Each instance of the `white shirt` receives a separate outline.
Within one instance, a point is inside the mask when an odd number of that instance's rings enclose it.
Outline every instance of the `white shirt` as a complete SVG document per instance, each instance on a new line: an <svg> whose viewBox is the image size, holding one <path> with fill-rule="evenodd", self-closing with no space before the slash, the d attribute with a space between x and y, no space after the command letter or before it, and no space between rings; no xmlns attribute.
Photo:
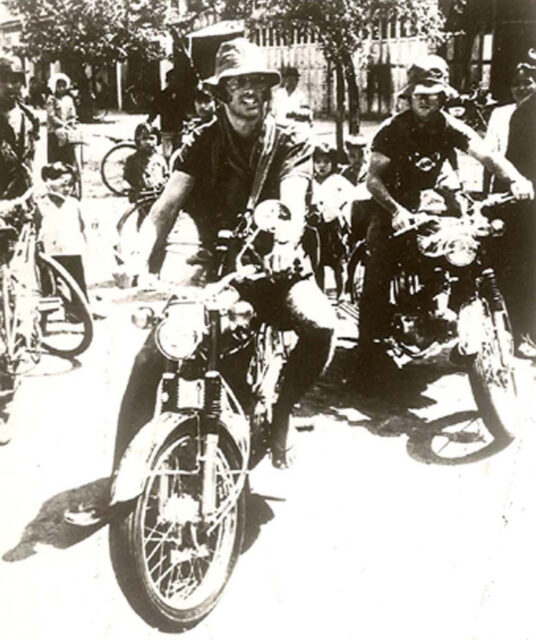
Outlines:
<svg viewBox="0 0 536 640"><path fill-rule="evenodd" d="M486 142L492 147L493 151L504 155L507 148L510 122L512 115L516 108L516 103L497 107L492 111L488 125L485 137Z"/></svg>
<svg viewBox="0 0 536 640"><path fill-rule="evenodd" d="M300 89L296 88L290 95L285 87L278 87L273 91L271 108L277 122L283 124L289 124L295 121L287 116L293 113L299 113L302 108L308 106L308 100L305 93Z"/></svg>
<svg viewBox="0 0 536 640"><path fill-rule="evenodd" d="M49 196L45 195L37 200L38 207L43 217L40 232L40 239L43 243L45 252L51 255L82 255L85 249L85 240L82 230L82 222L79 201L72 197L66 197L59 206L53 202Z"/></svg>
<svg viewBox="0 0 536 640"><path fill-rule="evenodd" d="M354 198L355 187L345 178L338 174L330 174L321 184L314 178L312 186L312 204L317 206L322 217L325 222L330 222L336 219L345 220L349 224L351 204Z"/></svg>

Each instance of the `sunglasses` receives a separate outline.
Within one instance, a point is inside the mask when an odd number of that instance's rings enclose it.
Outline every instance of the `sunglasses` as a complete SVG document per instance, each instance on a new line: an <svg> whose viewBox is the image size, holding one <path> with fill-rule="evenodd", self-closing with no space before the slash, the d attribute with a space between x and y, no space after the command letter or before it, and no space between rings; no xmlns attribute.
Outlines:
<svg viewBox="0 0 536 640"><path fill-rule="evenodd" d="M248 74L227 79L226 84L229 90L234 91L247 88L258 89L264 89L268 87L268 81L265 75L259 74Z"/></svg>

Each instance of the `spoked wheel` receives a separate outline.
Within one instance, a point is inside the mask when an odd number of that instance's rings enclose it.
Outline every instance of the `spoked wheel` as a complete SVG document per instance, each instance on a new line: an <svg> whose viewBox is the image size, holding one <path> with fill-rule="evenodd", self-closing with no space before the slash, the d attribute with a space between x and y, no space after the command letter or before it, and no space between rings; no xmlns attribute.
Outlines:
<svg viewBox="0 0 536 640"><path fill-rule="evenodd" d="M77 283L65 268L49 256L41 253L37 257L37 268L42 297L39 303L41 334L41 345L49 352L57 356L71 357L81 354L89 347L93 338L93 322L87 299Z"/></svg>
<svg viewBox="0 0 536 640"><path fill-rule="evenodd" d="M124 168L126 160L136 149L135 145L129 142L125 142L116 145L109 150L105 155L101 163L101 175L103 182L108 189L116 195L122 196L128 194L128 188L125 183L124 177Z"/></svg>
<svg viewBox="0 0 536 640"><path fill-rule="evenodd" d="M241 549L245 523L245 499L243 490L237 498L235 494L235 477L239 467L237 453L221 433L216 456L217 503L215 516L206 522L201 517L202 476L200 470L200 444L197 432L196 418L192 418L177 428L159 448L153 458L143 491L126 519L112 522L110 529L110 551L115 572L123 592L136 611L151 625L167 631L181 631L198 623L216 604L231 574Z"/></svg>
<svg viewBox="0 0 536 640"><path fill-rule="evenodd" d="M483 337L481 349L472 364L469 374L472 389L476 404L489 431L497 438L506 436L511 439L515 436L517 417L516 413L517 397L513 349L513 339L508 314L502 299L494 300L492 305L485 299L481 299L482 313L480 330Z"/></svg>
<svg viewBox="0 0 536 640"><path fill-rule="evenodd" d="M2 347L4 364L2 373L13 380L17 377L28 373L40 360L40 348L41 334L38 320L37 303L37 297L33 287L17 287L17 283L8 267L4 265L0 273L1 281L1 314L0 343Z"/></svg>

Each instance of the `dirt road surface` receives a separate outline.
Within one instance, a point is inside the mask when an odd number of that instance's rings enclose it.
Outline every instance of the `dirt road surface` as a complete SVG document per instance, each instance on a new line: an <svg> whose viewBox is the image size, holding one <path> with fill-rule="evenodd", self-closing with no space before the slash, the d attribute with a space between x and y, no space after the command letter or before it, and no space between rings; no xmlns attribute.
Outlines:
<svg viewBox="0 0 536 640"><path fill-rule="evenodd" d="M390 640L529 640L536 638L533 579L536 574L536 503L533 497L536 451L534 388L536 369L520 360L519 436L511 445L493 441L478 419L465 375L452 371L442 358L412 369L387 387L379 400L367 397L356 384L352 349L355 329L348 315L341 311L338 348L332 367L296 410L301 425L315 426L312 432L300 432L297 464L290 472L277 472L264 462L252 475L246 546L222 600L206 620L184 636L191 640L265 640L279 638ZM107 318L96 322L94 344L74 362L46 356L22 384L12 410L12 443L1 448L0 535L0 635L7 640L147 640L164 637L134 614L117 585L109 560L107 527L84 532L63 523L64 509L92 501L103 492L110 469L117 411L134 354L146 335L129 323L133 304L111 287L92 288L92 297L99 293ZM85 213L90 231L88 272L94 285L108 280L112 264L110 236L124 202L90 192Z"/></svg>

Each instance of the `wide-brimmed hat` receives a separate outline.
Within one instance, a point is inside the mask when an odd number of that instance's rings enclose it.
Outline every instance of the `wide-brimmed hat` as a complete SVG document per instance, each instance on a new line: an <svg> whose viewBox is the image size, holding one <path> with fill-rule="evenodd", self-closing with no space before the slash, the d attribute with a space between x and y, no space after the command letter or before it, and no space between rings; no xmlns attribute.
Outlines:
<svg viewBox="0 0 536 640"><path fill-rule="evenodd" d="M353 135L349 135L345 138L344 143L345 147L366 147L368 144L368 142L364 135L360 134Z"/></svg>
<svg viewBox="0 0 536 640"><path fill-rule="evenodd" d="M0 76L6 78L20 78L24 79L25 77L24 71L21 63L18 59L5 56L1 56L0 59Z"/></svg>
<svg viewBox="0 0 536 640"><path fill-rule="evenodd" d="M238 38L221 43L216 55L215 66L215 71L214 75L204 81L205 85L210 88L217 88L222 80L243 75L258 74L266 75L270 86L274 86L280 83L281 79L279 72L276 70L268 68L264 54L261 48L253 43L244 38Z"/></svg>
<svg viewBox="0 0 536 640"><path fill-rule="evenodd" d="M50 90L54 93L56 92L56 88L58 81L63 80L66 84L68 90L71 86L71 82L70 77L65 74L60 72L51 75L48 81L48 86Z"/></svg>
<svg viewBox="0 0 536 640"><path fill-rule="evenodd" d="M449 71L447 62L439 56L431 54L424 56L413 63L408 70L408 82L399 95L403 97L410 97L415 94L424 94L428 95L432 94L443 93L446 97L451 98L457 96L457 92L449 83Z"/></svg>

